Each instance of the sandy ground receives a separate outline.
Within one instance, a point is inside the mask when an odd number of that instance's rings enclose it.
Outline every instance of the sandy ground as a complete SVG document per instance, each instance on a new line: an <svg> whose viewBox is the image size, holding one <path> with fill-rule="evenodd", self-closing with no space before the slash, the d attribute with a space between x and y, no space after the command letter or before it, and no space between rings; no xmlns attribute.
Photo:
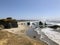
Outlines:
<svg viewBox="0 0 60 45"><path fill-rule="evenodd" d="M18 28L5 29L1 30L0 31L0 45L47 45L47 44L41 41L38 41L30 38L26 35L26 31L31 27L29 27L25 25L21 25L19 24Z"/></svg>

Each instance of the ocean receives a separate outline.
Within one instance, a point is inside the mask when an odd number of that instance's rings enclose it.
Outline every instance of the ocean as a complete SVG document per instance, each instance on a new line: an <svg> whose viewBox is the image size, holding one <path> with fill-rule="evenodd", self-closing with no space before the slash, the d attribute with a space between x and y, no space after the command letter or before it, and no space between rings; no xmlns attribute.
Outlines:
<svg viewBox="0 0 60 45"><path fill-rule="evenodd" d="M49 34L46 35L44 32L46 32L46 30L52 30L54 29L46 28L41 28L43 29L39 28L30 28L30 29L26 31L26 34L31 38L35 39L36 40L40 40L47 43L49 45L59 45L48 37L50 36L46 36ZM51 31L51 33L52 33L52 32Z"/></svg>

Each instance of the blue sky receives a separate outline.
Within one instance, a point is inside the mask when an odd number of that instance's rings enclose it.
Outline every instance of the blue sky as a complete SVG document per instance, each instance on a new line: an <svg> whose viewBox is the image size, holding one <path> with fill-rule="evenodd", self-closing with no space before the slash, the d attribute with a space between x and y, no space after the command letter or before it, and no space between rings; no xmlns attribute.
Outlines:
<svg viewBox="0 0 60 45"><path fill-rule="evenodd" d="M50 19L55 18L60 18L60 0L0 0L0 18L12 17L18 19L36 19L45 18L47 19L52 18Z"/></svg>

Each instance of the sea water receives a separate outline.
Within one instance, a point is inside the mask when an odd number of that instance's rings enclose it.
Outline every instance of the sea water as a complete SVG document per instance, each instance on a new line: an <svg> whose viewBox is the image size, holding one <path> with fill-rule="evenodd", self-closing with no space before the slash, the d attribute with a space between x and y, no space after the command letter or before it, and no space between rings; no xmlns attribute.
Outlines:
<svg viewBox="0 0 60 45"><path fill-rule="evenodd" d="M46 28L40 29L42 28L30 28L26 33L29 37L34 39L43 41L47 43L49 45L59 45L53 41L52 40L47 37L49 36L46 36L44 32L46 29L49 30L54 30L49 28L48 29Z"/></svg>

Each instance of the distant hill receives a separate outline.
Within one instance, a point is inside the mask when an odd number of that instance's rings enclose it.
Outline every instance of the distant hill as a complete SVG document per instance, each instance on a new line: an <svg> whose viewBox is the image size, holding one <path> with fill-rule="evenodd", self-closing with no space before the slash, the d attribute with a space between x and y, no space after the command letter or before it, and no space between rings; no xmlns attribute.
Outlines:
<svg viewBox="0 0 60 45"><path fill-rule="evenodd" d="M18 22L23 21L39 21L37 20L17 20Z"/></svg>

